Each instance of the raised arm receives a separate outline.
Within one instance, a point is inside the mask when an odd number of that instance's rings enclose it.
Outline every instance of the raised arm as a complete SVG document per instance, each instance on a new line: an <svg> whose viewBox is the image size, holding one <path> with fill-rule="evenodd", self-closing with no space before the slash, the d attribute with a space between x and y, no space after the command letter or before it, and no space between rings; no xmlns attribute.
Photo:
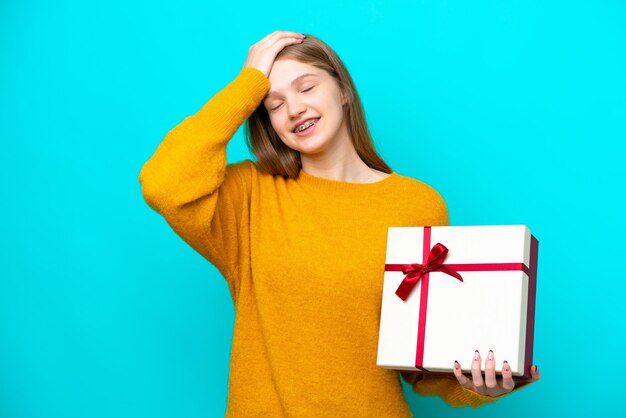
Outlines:
<svg viewBox="0 0 626 418"><path fill-rule="evenodd" d="M144 165L139 175L144 198L151 207L162 215L176 232L197 251L219 268L223 275L229 279L237 259L237 235L246 207L247 197L241 174L241 164L227 167L226 146L239 127L260 103L269 86L267 78L257 69L243 69L235 79L206 103L195 115L186 118L167 134L153 155Z"/></svg>
<svg viewBox="0 0 626 418"><path fill-rule="evenodd" d="M143 195L148 205L164 216L170 225L185 241L217 267L231 284L239 260L240 246L246 244L240 235L247 230L249 203L250 181L254 167L250 161L227 165L226 146L243 122L253 113L269 90L268 75L276 55L289 43L300 42L301 38L291 32L274 32L250 48L248 56L243 68L235 79L213 97L195 114L186 118L167 134L152 156L143 166L139 175Z"/></svg>

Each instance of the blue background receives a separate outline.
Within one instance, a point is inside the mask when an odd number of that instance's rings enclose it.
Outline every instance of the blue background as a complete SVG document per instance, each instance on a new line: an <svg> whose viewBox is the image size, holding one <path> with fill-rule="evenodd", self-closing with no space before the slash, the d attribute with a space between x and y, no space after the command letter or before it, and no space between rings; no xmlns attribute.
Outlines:
<svg viewBox="0 0 626 418"><path fill-rule="evenodd" d="M626 3L617 0L569 1L518 0L386 2L382 1L228 2L221 6L211 2L29 1L4 0L0 5L0 179L2 184L0 274L0 417L199 417L224 415L234 311L226 285L216 269L184 243L143 201L137 175L167 132L196 110L237 75L245 60L248 47L276 28L314 34L333 47L348 66L359 90L378 149L394 171L423 180L438 189L447 201L453 225L528 224L541 243L535 357L543 376L539 382L479 410L448 408L439 398L416 396L405 386L408 401L417 416L585 416L617 413L623 384L624 252L623 192L626 177L623 144L626 139ZM228 147L229 162L249 158L241 128Z"/></svg>

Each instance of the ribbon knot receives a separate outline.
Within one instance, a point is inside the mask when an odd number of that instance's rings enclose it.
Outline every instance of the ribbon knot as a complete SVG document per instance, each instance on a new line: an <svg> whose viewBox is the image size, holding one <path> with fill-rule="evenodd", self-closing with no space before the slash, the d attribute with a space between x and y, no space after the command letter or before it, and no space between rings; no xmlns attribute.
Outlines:
<svg viewBox="0 0 626 418"><path fill-rule="evenodd" d="M416 263L411 263L413 264L405 264L400 266L401 270L404 274L421 273L422 275L428 272L429 272L428 266Z"/></svg>
<svg viewBox="0 0 626 418"><path fill-rule="evenodd" d="M401 271L405 274L405 278L401 283L396 291L396 295L400 297L402 300L406 300L414 287L421 278L430 272L439 271L454 277L463 282L462 276L458 272L443 264L449 250L442 243L437 243L429 252L426 262L423 264L416 263L400 265Z"/></svg>

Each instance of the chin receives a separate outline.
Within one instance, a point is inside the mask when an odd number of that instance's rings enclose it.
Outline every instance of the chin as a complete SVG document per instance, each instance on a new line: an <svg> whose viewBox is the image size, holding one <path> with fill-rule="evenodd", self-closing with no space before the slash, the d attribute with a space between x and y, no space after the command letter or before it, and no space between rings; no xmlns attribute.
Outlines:
<svg viewBox="0 0 626 418"><path fill-rule="evenodd" d="M311 154L318 153L322 151L326 148L324 141L318 138L299 138L290 138L289 142L283 141L286 146L295 151L307 154Z"/></svg>
<svg viewBox="0 0 626 418"><path fill-rule="evenodd" d="M298 146L291 148L301 153L302 154L312 155L317 154L324 152L326 148L326 144L322 142L323 143L302 144L298 144Z"/></svg>

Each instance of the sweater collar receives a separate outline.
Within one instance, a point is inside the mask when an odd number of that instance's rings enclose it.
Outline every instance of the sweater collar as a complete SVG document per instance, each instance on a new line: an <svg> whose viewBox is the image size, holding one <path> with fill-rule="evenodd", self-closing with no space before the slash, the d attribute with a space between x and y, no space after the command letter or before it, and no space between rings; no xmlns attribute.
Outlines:
<svg viewBox="0 0 626 418"><path fill-rule="evenodd" d="M392 172L389 176L379 181L368 183L357 183L330 179L314 176L305 172L301 169L296 182L304 187L317 190L338 193L365 194L375 193L383 190L395 183L399 176L396 172Z"/></svg>

